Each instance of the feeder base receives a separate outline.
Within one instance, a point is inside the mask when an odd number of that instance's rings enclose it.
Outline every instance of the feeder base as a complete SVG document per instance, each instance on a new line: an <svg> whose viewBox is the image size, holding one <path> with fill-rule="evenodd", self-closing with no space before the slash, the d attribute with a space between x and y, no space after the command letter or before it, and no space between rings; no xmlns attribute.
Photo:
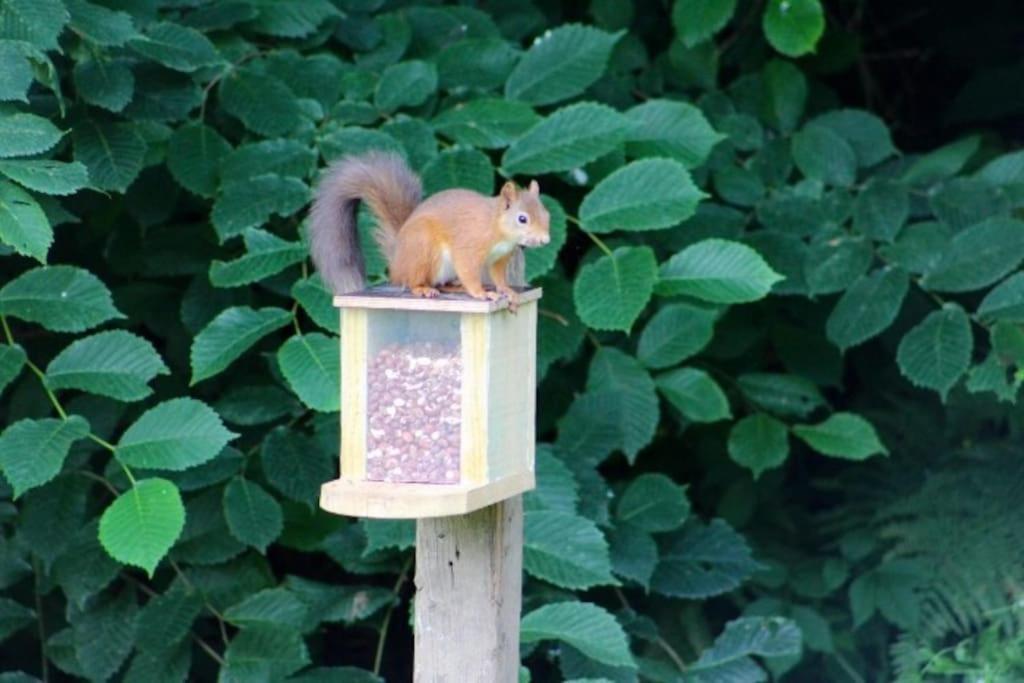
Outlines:
<svg viewBox="0 0 1024 683"><path fill-rule="evenodd" d="M325 483L321 487L320 507L331 513L348 516L391 519L424 518L466 514L535 488L534 472L521 472L489 483L477 485L419 484L380 482L342 478Z"/></svg>

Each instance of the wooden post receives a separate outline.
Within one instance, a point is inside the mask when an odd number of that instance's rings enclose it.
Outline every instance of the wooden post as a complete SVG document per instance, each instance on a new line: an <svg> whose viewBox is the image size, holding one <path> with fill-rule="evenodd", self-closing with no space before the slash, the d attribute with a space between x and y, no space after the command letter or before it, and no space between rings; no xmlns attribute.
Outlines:
<svg viewBox="0 0 1024 683"><path fill-rule="evenodd" d="M523 512L521 495L516 496L466 515L419 519L417 523L415 623L415 683L515 683L519 678L519 631L522 585Z"/></svg>

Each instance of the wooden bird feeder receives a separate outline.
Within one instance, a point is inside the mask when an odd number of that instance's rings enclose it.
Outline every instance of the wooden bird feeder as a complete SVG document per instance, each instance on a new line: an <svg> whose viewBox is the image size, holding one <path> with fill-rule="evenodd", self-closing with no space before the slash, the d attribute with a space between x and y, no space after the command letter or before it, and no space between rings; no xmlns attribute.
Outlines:
<svg viewBox="0 0 1024 683"><path fill-rule="evenodd" d="M337 514L379 518L422 518L466 514L534 488L534 452L536 324L540 288L522 289L518 311L511 313L505 301L478 300L461 294L446 294L434 299L416 298L396 287L378 287L334 298L334 305L341 309L341 437L340 478L322 485L321 508Z"/></svg>

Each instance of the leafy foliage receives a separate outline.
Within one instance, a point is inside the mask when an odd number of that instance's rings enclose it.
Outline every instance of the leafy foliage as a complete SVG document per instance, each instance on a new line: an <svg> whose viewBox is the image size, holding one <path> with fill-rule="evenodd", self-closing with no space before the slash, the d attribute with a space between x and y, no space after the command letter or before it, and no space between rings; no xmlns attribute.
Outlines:
<svg viewBox="0 0 1024 683"><path fill-rule="evenodd" d="M317 509L319 486L337 474L340 394L338 315L309 261L304 212L324 165L344 155L382 148L403 155L421 175L428 193L459 185L490 193L505 179L539 179L552 219L552 243L527 253L527 276L545 289L538 323L537 488L525 496L523 678L536 681L932 680L960 675L981 680L1022 679L1018 395L1024 380L1024 154L1003 139L1021 110L1018 65L996 63L1015 15L965 21L941 0L918 35L915 7L811 0L540 3L425 4L352 0L103 2L83 0L0 0L0 628L0 679L179 680L408 680L413 523L333 518ZM940 106L921 105L905 84L929 80L893 66L920 49L942 91ZM944 41L949 26L975 26L992 50L973 51L980 39ZM372 247L366 254L371 281L384 278L383 258Z"/></svg>

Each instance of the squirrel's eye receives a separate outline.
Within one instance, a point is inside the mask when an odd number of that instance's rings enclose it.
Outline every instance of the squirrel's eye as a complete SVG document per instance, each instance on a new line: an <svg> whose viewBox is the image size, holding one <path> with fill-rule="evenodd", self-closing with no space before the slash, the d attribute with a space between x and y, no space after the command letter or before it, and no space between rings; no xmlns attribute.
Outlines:
<svg viewBox="0 0 1024 683"><path fill-rule="evenodd" d="M528 223L529 219L526 213L521 213L517 214L517 222L524 225Z"/></svg>

